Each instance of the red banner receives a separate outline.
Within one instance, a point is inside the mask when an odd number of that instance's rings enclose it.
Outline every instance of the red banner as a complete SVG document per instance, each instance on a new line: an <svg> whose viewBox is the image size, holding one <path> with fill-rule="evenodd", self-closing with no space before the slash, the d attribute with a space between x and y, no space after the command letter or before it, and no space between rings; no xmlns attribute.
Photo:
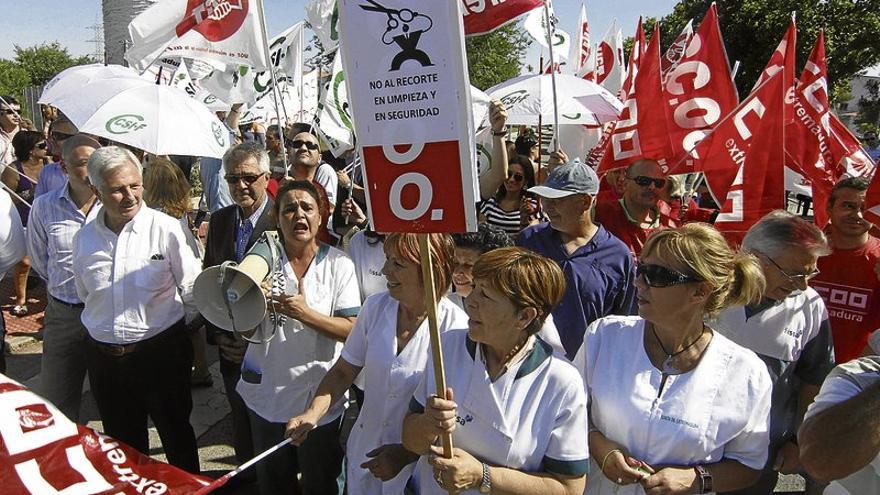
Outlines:
<svg viewBox="0 0 880 495"><path fill-rule="evenodd" d="M685 54L685 50L693 37L694 33L693 28L693 20L690 20L676 39L675 39L661 59L661 71L665 82L668 73L680 63ZM714 7L714 2L710 8Z"/></svg>
<svg viewBox="0 0 880 495"><path fill-rule="evenodd" d="M0 479L2 483L2 493L21 495L57 495L74 493L78 495L178 495L190 494L209 484L209 479L190 474L173 466L153 460L130 447L87 427L73 423L52 405L4 375L0 375Z"/></svg>
<svg viewBox="0 0 880 495"><path fill-rule="evenodd" d="M486 34L504 25L535 9L543 7L543 0L460 0L464 23L465 36Z"/></svg>

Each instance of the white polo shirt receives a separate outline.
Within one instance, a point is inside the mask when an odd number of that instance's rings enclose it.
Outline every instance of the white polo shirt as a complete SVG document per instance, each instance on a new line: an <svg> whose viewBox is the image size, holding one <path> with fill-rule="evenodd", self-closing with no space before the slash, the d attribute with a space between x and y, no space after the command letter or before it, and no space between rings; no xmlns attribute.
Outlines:
<svg viewBox="0 0 880 495"><path fill-rule="evenodd" d="M590 401L590 417L594 425L609 439L622 445L636 458L654 466L667 464L689 466L714 463L731 458L753 469L762 469L767 459L769 414L772 388L768 371L757 356L716 332L696 368L687 373L667 376L663 391L659 391L663 373L651 363L644 348L644 320L636 316L610 316L595 321L588 327L584 343L573 363L583 375ZM599 460L594 459L592 474L588 480L587 493L643 494L643 490L639 484L619 487L600 472Z"/></svg>
<svg viewBox="0 0 880 495"><path fill-rule="evenodd" d="M291 417L302 414L323 378L340 354L343 344L293 318L288 318L273 339L263 344L249 344L242 363L242 374L236 389L248 407L268 422L286 423ZM326 315L342 317L357 316L360 306L360 298L352 261L340 250L321 243L318 253L303 278L306 302L311 309ZM283 250L279 248L282 258L283 273L286 279L285 294L292 295L299 294L299 283ZM326 413L319 425L326 424L338 418L345 407L341 400ZM267 316L262 325L267 336L273 324Z"/></svg>
<svg viewBox="0 0 880 495"><path fill-rule="evenodd" d="M467 330L450 330L441 335L447 383L454 391L457 405L457 425L453 433L453 445L488 463L528 472L550 472L567 475L586 475L589 466L587 407L581 379L574 367L565 359L553 354L552 347L536 337L525 358L514 364L493 383L489 378L479 345L469 339ZM410 404L410 411L423 412L428 395L436 395L432 362L428 359L427 368ZM422 455L416 468L421 494L444 495L448 492L438 486L426 458ZM477 488L460 493L478 494Z"/></svg>
<svg viewBox="0 0 880 495"><path fill-rule="evenodd" d="M364 303L356 323L343 348L341 358L352 365L362 369L361 376L365 377L364 404L349 437L346 449L348 490L349 495L368 494L401 495L415 466L415 462L403 469L395 478L384 483L360 465L370 459L365 454L383 445L402 443L402 426L409 402L420 382L430 355L430 338L427 321L423 321L399 354L396 332L399 303L385 291L369 297ZM467 326L468 316L447 299L442 297L437 306L439 332Z"/></svg>
<svg viewBox="0 0 880 495"><path fill-rule="evenodd" d="M359 231L351 237L346 250L354 263L362 300L366 300L370 296L387 290L387 281L382 271L386 259L382 241L368 238L365 231Z"/></svg>

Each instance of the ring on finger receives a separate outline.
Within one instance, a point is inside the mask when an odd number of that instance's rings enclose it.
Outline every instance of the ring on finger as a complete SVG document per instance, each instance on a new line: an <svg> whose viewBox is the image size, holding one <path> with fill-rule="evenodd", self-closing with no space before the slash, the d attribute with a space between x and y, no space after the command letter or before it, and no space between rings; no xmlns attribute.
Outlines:
<svg viewBox="0 0 880 495"><path fill-rule="evenodd" d="M619 477L616 479L616 483L620 485L623 484L623 479Z"/></svg>

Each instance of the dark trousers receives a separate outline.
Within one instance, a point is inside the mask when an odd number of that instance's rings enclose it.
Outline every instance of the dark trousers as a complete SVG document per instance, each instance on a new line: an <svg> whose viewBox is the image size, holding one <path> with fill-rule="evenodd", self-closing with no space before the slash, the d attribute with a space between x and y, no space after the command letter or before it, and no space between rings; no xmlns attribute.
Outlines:
<svg viewBox="0 0 880 495"><path fill-rule="evenodd" d="M255 456L247 407L236 390L236 386L240 378L241 372L241 364L229 360L220 355L219 359L220 367L227 399L230 405L233 429L233 445L237 464L241 465ZM249 473L242 473L243 476Z"/></svg>
<svg viewBox="0 0 880 495"><path fill-rule="evenodd" d="M200 469L195 435L189 419L193 407L189 381L193 357L191 344L182 320L155 337L139 343L133 352L120 356L109 355L102 345L91 339L87 359L91 390L97 403L105 433L127 444L145 454L149 454L148 416L157 429L169 463L192 473L198 473Z"/></svg>
<svg viewBox="0 0 880 495"><path fill-rule="evenodd" d="M298 447L285 447L255 466L260 495L300 494L309 495L341 495L344 482L343 460L344 456L339 437L342 417L312 430L303 444ZM286 424L268 422L253 411L249 411L254 447L257 452L261 452L275 445L283 439ZM297 461L302 475L301 480L297 480Z"/></svg>

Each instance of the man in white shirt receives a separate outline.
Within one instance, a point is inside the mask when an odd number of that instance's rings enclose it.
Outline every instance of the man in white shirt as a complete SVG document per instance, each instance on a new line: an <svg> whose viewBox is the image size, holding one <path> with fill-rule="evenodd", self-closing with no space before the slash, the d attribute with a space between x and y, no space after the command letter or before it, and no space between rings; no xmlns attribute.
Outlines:
<svg viewBox="0 0 880 495"><path fill-rule="evenodd" d="M15 157L14 150L11 143L14 136L20 129L20 106L17 101L12 96L4 95L0 97L0 172L2 172L6 165L15 161Z"/></svg>
<svg viewBox="0 0 880 495"><path fill-rule="evenodd" d="M62 168L68 177L64 185L36 198L31 209L27 232L28 248L32 269L46 281L49 298L45 311L39 391L43 397L54 404L72 421L79 422L79 411L83 383L86 373L86 330L80 319L84 305L77 293L74 279L72 251L75 236L86 222L93 219L100 206L88 180L87 169L89 157L101 145L89 136L78 134L66 140L62 150Z"/></svg>
<svg viewBox="0 0 880 495"><path fill-rule="evenodd" d="M149 452L147 421L149 415L158 431L169 463L196 474L199 468L195 435L189 419L192 408L190 381L193 352L185 322L197 314L192 295L192 284L200 269L200 263L191 249L179 220L143 206L142 166L132 153L120 147L110 146L95 151L88 161L88 175L96 195L102 204L93 221L86 223L74 240L73 267L78 295L85 305L81 318L89 334L87 361L89 378L106 433L145 453Z"/></svg>
<svg viewBox="0 0 880 495"><path fill-rule="evenodd" d="M6 272L19 262L26 254L25 235L18 212L13 203L10 195L0 187L0 225L7 225L8 229L0 228L0 281ZM4 348L5 334L5 322L1 311L0 313L0 373L5 373L6 369Z"/></svg>
<svg viewBox="0 0 880 495"><path fill-rule="evenodd" d="M809 473L818 479L835 480L824 490L826 495L867 494L880 493L880 356L874 355L860 358L840 365L831 372L823 384L820 393L808 410L799 434L801 460Z"/></svg>

